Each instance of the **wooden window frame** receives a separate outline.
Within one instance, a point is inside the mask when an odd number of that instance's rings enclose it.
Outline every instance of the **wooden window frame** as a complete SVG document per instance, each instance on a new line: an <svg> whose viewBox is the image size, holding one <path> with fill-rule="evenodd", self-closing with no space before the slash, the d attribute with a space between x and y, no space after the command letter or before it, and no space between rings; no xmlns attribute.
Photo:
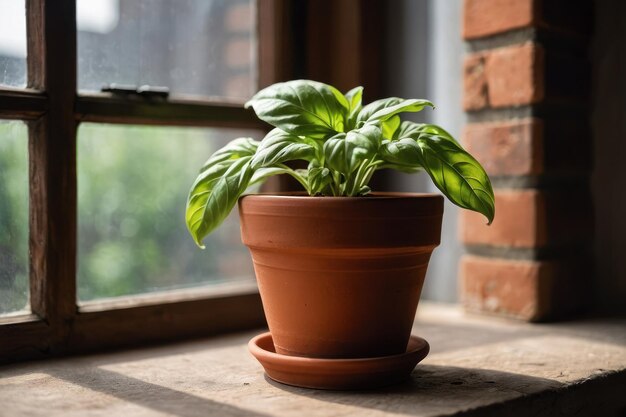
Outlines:
<svg viewBox="0 0 626 417"><path fill-rule="evenodd" d="M26 4L28 88L20 89L0 87L0 119L24 120L29 130L29 235L30 313L0 316L0 363L40 357L195 336L201 336L265 325L265 321L258 292L253 284L237 284L125 297L79 304L76 293L77 233L77 206L76 135L79 122L209 127L253 128L267 130L266 126L240 104L172 99L156 104L139 99L126 99L104 94L77 94L76 0L27 0ZM284 59L282 25L285 20L286 1L282 0L258 0L257 5L257 27L259 54L259 85L267 85L289 75L282 73Z"/></svg>
<svg viewBox="0 0 626 417"><path fill-rule="evenodd" d="M0 119L15 119L27 122L29 133L29 162L30 202L29 206L30 294L31 314L0 316L0 363L189 337L202 336L263 326L265 322L260 298L254 285L234 284L230 287L202 288L79 303L76 294L77 197L76 188L76 133L79 122L207 127L268 128L240 104L180 100L174 99L158 104L100 94L77 95L76 57L76 0L27 0L28 65L28 84L26 89L0 88ZM309 78L333 84L344 90L360 84L366 86L367 101L378 98L381 92L382 44L379 34L384 32L384 2L365 0L346 0L338 3L334 0L257 0L259 87L292 78ZM290 189L289 180L273 177L270 189ZM376 188L384 189L386 180L382 175ZM327 45L334 45L340 39L337 49L329 50Z"/></svg>

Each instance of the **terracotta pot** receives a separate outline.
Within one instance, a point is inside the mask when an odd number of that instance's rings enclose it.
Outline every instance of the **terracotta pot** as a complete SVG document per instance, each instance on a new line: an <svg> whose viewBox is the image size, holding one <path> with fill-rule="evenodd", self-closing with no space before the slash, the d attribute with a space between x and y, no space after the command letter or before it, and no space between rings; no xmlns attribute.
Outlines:
<svg viewBox="0 0 626 417"><path fill-rule="evenodd" d="M362 358L401 354L406 350L430 255L439 243L443 210L443 197L436 194L377 193L366 197L311 197L292 193L275 195L247 195L239 200L242 240L250 249L265 313L277 354L321 358Z"/></svg>

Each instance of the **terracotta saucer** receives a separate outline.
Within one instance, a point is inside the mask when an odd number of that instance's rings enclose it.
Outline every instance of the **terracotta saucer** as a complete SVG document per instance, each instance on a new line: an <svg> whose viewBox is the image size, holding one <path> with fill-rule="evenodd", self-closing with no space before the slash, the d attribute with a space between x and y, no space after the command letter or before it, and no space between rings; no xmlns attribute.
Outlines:
<svg viewBox="0 0 626 417"><path fill-rule="evenodd" d="M411 336L406 353L391 356L351 359L322 359L282 355L275 352L271 334L267 332L252 338L248 344L250 352L261 363L269 377L278 382L294 386L310 388L334 390L348 390L372 388L390 385L401 381L407 378L418 363L426 357L429 351L429 345L427 341L417 336Z"/></svg>

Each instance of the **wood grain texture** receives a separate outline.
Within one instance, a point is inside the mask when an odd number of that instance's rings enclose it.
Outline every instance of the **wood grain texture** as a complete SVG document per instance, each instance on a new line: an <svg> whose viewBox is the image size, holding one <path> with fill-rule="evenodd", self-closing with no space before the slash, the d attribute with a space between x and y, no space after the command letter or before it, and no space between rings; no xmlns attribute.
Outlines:
<svg viewBox="0 0 626 417"><path fill-rule="evenodd" d="M47 97L41 92L34 90L24 90L0 88L0 119L11 119L34 120L42 116L46 111L48 107L47 102Z"/></svg>
<svg viewBox="0 0 626 417"><path fill-rule="evenodd" d="M0 369L0 400L4 414L11 416L53 417L96 416L178 416L183 417L226 416L293 417L356 416L370 417L409 416L616 416L626 405L623 388L626 383L626 323L623 319L574 321L565 324L542 326L468 317L461 314L458 308L424 303L418 309L414 332L430 341L431 353L415 369L406 383L377 390L338 392L295 388L266 380L261 366L247 351L247 341L263 330L148 349L139 349L11 366Z"/></svg>
<svg viewBox="0 0 626 417"><path fill-rule="evenodd" d="M214 335L222 333L265 326L265 320L260 299L258 293L246 293L168 302L162 302L118 308L97 309L85 309L76 315L68 340L62 351L69 353L137 345L148 343L171 341L183 338Z"/></svg>
<svg viewBox="0 0 626 417"><path fill-rule="evenodd" d="M62 339L76 311L76 282L76 125L73 112L76 87L76 17L75 0L50 1L31 0L27 9L29 26L28 49L37 53L29 57L29 86L45 91L48 98L48 110L45 116L32 123L29 130L30 178L30 295L32 312L43 318L51 326L54 339Z"/></svg>
<svg viewBox="0 0 626 417"><path fill-rule="evenodd" d="M312 79L332 84L344 92L358 85L364 86L364 101L369 102L381 97L382 90L382 75L384 20L385 8L383 2L372 0L345 0L340 2L329 0L308 1L305 25L308 29L307 34L306 75Z"/></svg>
<svg viewBox="0 0 626 417"><path fill-rule="evenodd" d="M263 88L277 82L289 80L295 77L293 65L294 53L294 37L290 30L292 24L293 4L287 0L258 0L257 5L258 47L259 71L259 88Z"/></svg>
<svg viewBox="0 0 626 417"><path fill-rule="evenodd" d="M47 357L141 345L151 343L163 343L193 337L204 337L266 326L260 298L255 288L255 283L244 286L234 286L228 290L207 288L190 289L183 291L96 301L82 304L76 315L60 331L55 321L44 321L34 314L15 317L0 317L0 364Z"/></svg>
<svg viewBox="0 0 626 417"><path fill-rule="evenodd" d="M12 361L44 357L49 349L52 335L50 326L34 314L14 317L4 317L0 318L0 364Z"/></svg>
<svg viewBox="0 0 626 417"><path fill-rule="evenodd" d="M25 2L26 10L27 42L27 87L38 90L44 90L46 86L45 55L44 29L45 21L45 9L46 0L35 0Z"/></svg>
<svg viewBox="0 0 626 417"><path fill-rule="evenodd" d="M76 121L106 123L162 125L219 127L254 128L267 129L268 125L259 120L252 110L245 110L241 103L232 103L184 100L153 101L137 98L118 97L107 94L92 95L80 95L76 100Z"/></svg>

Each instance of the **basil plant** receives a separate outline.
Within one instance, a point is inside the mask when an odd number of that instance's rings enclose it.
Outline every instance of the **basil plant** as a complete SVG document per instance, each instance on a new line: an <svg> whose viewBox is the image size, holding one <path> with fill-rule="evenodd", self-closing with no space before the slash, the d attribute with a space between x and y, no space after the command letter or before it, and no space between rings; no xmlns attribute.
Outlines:
<svg viewBox="0 0 626 417"><path fill-rule="evenodd" d="M259 118L275 127L260 142L251 138L237 138L213 154L203 166L189 193L186 211L186 222L191 235L201 248L203 238L223 222L248 187L273 175L286 174L296 179L310 196L340 196L353 197L367 195L370 191L368 183L376 170L388 168L406 172L425 171L444 195L457 206L482 213L491 224L495 212L493 191L488 177L481 165L447 132L439 126L400 120L400 113L418 112L427 107L434 107L430 101L418 99L389 98L378 100L366 105L362 104L363 87L357 87L343 94L332 86L310 80L296 80L272 85L260 91L245 104L246 109L252 107ZM308 161L308 169L293 169L286 163L297 160Z"/></svg>

